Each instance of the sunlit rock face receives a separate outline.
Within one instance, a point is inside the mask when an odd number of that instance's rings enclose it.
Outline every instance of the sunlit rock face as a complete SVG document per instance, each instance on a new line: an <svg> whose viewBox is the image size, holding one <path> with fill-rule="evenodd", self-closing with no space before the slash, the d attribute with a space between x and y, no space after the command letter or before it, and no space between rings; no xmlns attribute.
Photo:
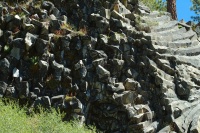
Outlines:
<svg viewBox="0 0 200 133"><path fill-rule="evenodd" d="M198 36L189 25L172 20L170 14L165 12L150 11L149 8L134 0L114 0L110 1L96 0L84 0L80 1L76 0L63 1L59 0L53 0L49 1L32 1L11 5L1 2L0 5L0 97L8 98L19 100L21 104L27 104L30 109L37 109L38 105L47 108L53 107L60 110L66 114L64 120L69 120L75 118L86 124L94 124L99 131L111 133L139 133L143 132L147 133L160 132L199 132L199 112L200 64L200 49Z"/></svg>

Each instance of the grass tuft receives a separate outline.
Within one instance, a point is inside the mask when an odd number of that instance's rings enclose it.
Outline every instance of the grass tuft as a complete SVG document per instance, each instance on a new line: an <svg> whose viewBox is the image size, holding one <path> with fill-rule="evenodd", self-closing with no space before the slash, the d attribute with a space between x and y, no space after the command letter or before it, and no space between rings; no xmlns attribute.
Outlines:
<svg viewBox="0 0 200 133"><path fill-rule="evenodd" d="M67 133L92 133L96 132L94 127L90 128L90 129L83 125L82 127L79 123L80 122L75 121L67 122L63 122L61 118L63 114L59 113L57 113L53 108L50 112L49 110L48 112L42 109L40 109L40 113L33 113L31 116L26 114L26 109L24 108L20 108L18 104L14 102L6 102L6 105L0 98L0 132L5 133Z"/></svg>

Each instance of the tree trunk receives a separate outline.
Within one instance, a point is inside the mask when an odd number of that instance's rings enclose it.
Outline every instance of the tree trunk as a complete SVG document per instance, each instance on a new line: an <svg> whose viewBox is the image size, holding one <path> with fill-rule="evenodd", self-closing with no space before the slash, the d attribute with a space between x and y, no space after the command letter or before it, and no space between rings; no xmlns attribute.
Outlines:
<svg viewBox="0 0 200 133"><path fill-rule="evenodd" d="M167 0L167 12L171 13L172 19L177 20L176 6L176 0Z"/></svg>

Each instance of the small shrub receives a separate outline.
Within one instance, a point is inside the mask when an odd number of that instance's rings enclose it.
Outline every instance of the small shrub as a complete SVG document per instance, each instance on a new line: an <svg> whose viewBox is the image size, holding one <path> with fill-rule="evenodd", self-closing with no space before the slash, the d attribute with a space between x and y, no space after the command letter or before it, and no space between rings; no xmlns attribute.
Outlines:
<svg viewBox="0 0 200 133"><path fill-rule="evenodd" d="M64 22L61 26L61 29L73 30L75 28L70 24L65 22L65 24Z"/></svg>
<svg viewBox="0 0 200 133"><path fill-rule="evenodd" d="M87 31L88 32L86 27L82 28L78 31L77 32L78 34L82 36L87 35Z"/></svg>
<svg viewBox="0 0 200 133"><path fill-rule="evenodd" d="M11 49L9 45L10 44L6 44L4 47L4 52L9 53Z"/></svg>
<svg viewBox="0 0 200 133"><path fill-rule="evenodd" d="M167 11L166 5L166 1L160 0L138 0L147 6L153 11L155 10L162 11Z"/></svg>
<svg viewBox="0 0 200 133"><path fill-rule="evenodd" d="M0 132L5 133L67 133L92 133L96 132L94 127L89 127L92 129L88 129L85 125L81 126L80 125L78 121L64 122L63 122L61 118L63 114L60 113L55 111L55 109L51 109L50 111L45 111L44 109L40 108L40 113L33 113L31 116L26 114L26 109L24 108L20 108L18 104L15 102L6 102L6 105L0 98Z"/></svg>
<svg viewBox="0 0 200 133"><path fill-rule="evenodd" d="M64 32L61 28L60 30L56 30L55 29L54 34L59 36L60 34L60 36L64 35Z"/></svg>

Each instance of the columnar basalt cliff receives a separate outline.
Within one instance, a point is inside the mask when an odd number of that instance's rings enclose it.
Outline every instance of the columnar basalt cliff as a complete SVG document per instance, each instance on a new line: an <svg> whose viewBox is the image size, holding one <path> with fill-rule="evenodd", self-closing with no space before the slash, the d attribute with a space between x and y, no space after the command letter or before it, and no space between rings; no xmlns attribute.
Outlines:
<svg viewBox="0 0 200 133"><path fill-rule="evenodd" d="M152 12L145 6L135 0L55 0L47 1L30 1L14 5L10 5L2 2L0 4L0 97L6 98L17 99L23 104L28 102L29 109L36 108L40 105L46 108L54 107L66 113L64 120L68 120L75 118L87 124L94 124L99 131L110 133L134 133L175 132L190 133L200 132L199 118L200 114L199 98L200 96L200 82L198 78L200 75L200 45L198 36L189 25L172 20L169 13L156 11Z"/></svg>

